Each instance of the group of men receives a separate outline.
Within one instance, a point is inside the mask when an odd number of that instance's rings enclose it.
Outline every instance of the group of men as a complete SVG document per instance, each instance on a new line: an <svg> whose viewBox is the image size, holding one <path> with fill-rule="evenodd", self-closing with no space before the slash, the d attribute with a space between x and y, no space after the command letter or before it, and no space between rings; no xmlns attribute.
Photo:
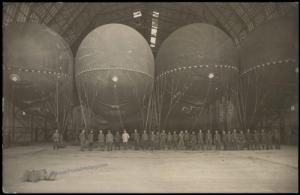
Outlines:
<svg viewBox="0 0 300 195"><path fill-rule="evenodd" d="M236 129L220 132L216 129L213 133L208 129L205 133L200 129L197 133L194 131L190 132L186 130L178 133L175 131L171 132L171 131L166 132L165 130L153 132L152 130L149 134L145 129L142 133L139 133L136 128L130 136L125 129L122 134L118 131L113 135L109 129L105 135L101 129L99 132L97 141L95 136L94 131L87 132L83 129L79 136L81 150L87 148L91 150L94 148L98 148L101 150L106 150L110 151L114 149L119 151L121 147L126 150L128 147L128 142L136 150L203 150L210 150L214 148L217 150L241 150L246 149L250 150L273 149L273 145L276 149L280 149L280 131L277 129L266 131L262 128L260 131L247 129L246 131L237 131Z"/></svg>

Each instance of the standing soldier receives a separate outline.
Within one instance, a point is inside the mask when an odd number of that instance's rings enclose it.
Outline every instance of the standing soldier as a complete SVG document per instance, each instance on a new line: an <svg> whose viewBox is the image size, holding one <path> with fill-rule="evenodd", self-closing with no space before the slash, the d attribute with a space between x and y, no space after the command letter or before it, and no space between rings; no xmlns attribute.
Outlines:
<svg viewBox="0 0 300 195"><path fill-rule="evenodd" d="M80 143L81 149L81 151L85 151L84 150L86 143L86 137L85 130L83 129L79 136Z"/></svg>
<svg viewBox="0 0 300 195"><path fill-rule="evenodd" d="M157 131L155 137L155 149L158 150L160 149L160 133L161 132Z"/></svg>
<svg viewBox="0 0 300 195"><path fill-rule="evenodd" d="M150 149L151 151L155 149L155 136L154 131L151 131L150 138Z"/></svg>
<svg viewBox="0 0 300 195"><path fill-rule="evenodd" d="M221 141L223 146L223 150L227 150L227 144L228 146L227 141L227 136L225 130L223 130L222 133Z"/></svg>
<svg viewBox="0 0 300 195"><path fill-rule="evenodd" d="M141 141L141 145L143 150L148 149L148 138L149 140L148 135L146 131L147 130L144 130L142 136Z"/></svg>
<svg viewBox="0 0 300 195"><path fill-rule="evenodd" d="M60 137L58 130L56 129L52 137L53 143L53 150L56 150L54 149L58 150L59 143Z"/></svg>
<svg viewBox="0 0 300 195"><path fill-rule="evenodd" d="M266 149L266 135L264 129L261 129L260 140L260 144L262 147L262 149Z"/></svg>
<svg viewBox="0 0 300 195"><path fill-rule="evenodd" d="M183 131L180 131L178 138L179 138L178 144L178 148L179 150L183 150L184 148L184 136Z"/></svg>
<svg viewBox="0 0 300 195"><path fill-rule="evenodd" d="M92 129L88 135L88 141L89 151L91 151L93 147L94 137L93 131Z"/></svg>
<svg viewBox="0 0 300 195"><path fill-rule="evenodd" d="M169 130L167 137L167 146L168 150L172 149L172 142L173 138L171 133Z"/></svg>
<svg viewBox="0 0 300 195"><path fill-rule="evenodd" d="M99 149L103 151L105 146L105 138L103 133L102 130L100 130L98 136L98 147L101 148Z"/></svg>
<svg viewBox="0 0 300 195"><path fill-rule="evenodd" d="M198 140L197 138L198 142L198 145L199 149L204 150L204 136L202 130L200 129L198 133Z"/></svg>
<svg viewBox="0 0 300 195"><path fill-rule="evenodd" d="M127 150L128 142L128 141L130 137L125 128L124 131L122 135L122 140L124 148L124 150Z"/></svg>
<svg viewBox="0 0 300 195"><path fill-rule="evenodd" d="M167 149L166 148L166 142L167 136L165 132L165 130L163 130L160 136L160 148L163 150Z"/></svg>
<svg viewBox="0 0 300 195"><path fill-rule="evenodd" d="M254 129L253 137L254 143L254 147L256 150L260 150L260 144L259 133L255 130Z"/></svg>
<svg viewBox="0 0 300 195"><path fill-rule="evenodd" d="M274 134L275 148L276 149L280 149L280 130L276 128Z"/></svg>
<svg viewBox="0 0 300 195"><path fill-rule="evenodd" d="M112 151L113 140L113 136L110 130L108 130L108 132L106 136L106 140L107 148L108 151Z"/></svg>
<svg viewBox="0 0 300 195"><path fill-rule="evenodd" d="M137 133L137 129L135 129L134 132L133 136L134 144L134 148L135 150L139 150L139 146L140 136L138 132Z"/></svg>
<svg viewBox="0 0 300 195"><path fill-rule="evenodd" d="M218 134L218 130L216 130L215 133L214 139L214 143L216 146L216 150L220 150L221 148L221 138L219 132Z"/></svg>
<svg viewBox="0 0 300 195"><path fill-rule="evenodd" d="M252 139L252 135L249 128L248 130L247 128L247 131L245 135L246 141L246 147L248 150L252 149L253 145L252 147L253 143Z"/></svg>
<svg viewBox="0 0 300 195"><path fill-rule="evenodd" d="M115 143L114 141L115 145L115 150L117 147L119 151L120 150L121 136L118 130L115 135Z"/></svg>
<svg viewBox="0 0 300 195"><path fill-rule="evenodd" d="M232 137L233 149L234 150L238 150L238 136L235 128L233 131Z"/></svg>
<svg viewBox="0 0 300 195"><path fill-rule="evenodd" d="M173 145L173 149L176 150L177 149L178 141L178 135L176 131L173 131L173 142L172 140Z"/></svg>
<svg viewBox="0 0 300 195"><path fill-rule="evenodd" d="M270 129L267 134L266 137L267 135L266 141L267 139L267 150L272 149L273 149L272 145L273 145L272 141L273 137L273 134L271 129Z"/></svg>
<svg viewBox="0 0 300 195"><path fill-rule="evenodd" d="M185 149L190 149L190 136L188 131L186 130L185 129L184 140Z"/></svg>
<svg viewBox="0 0 300 195"><path fill-rule="evenodd" d="M238 136L238 148L241 150L243 150L245 145L245 134L244 136L243 131L240 131L240 134Z"/></svg>
<svg viewBox="0 0 300 195"><path fill-rule="evenodd" d="M232 150L233 148L233 142L232 135L230 130L228 130L227 135L227 148L228 150Z"/></svg>
<svg viewBox="0 0 300 195"><path fill-rule="evenodd" d="M197 139L196 135L194 131L192 131L192 133L190 137L190 144L191 150L196 150L197 140Z"/></svg>
<svg viewBox="0 0 300 195"><path fill-rule="evenodd" d="M209 129L208 128L206 135L206 140L205 138L206 142L207 150L211 150L212 144L212 135Z"/></svg>

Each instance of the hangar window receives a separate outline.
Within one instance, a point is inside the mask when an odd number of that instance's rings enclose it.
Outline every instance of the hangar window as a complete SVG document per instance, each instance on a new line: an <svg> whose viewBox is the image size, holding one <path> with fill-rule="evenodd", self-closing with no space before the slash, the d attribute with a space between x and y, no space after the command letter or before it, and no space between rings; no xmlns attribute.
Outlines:
<svg viewBox="0 0 300 195"><path fill-rule="evenodd" d="M159 12L155 11L153 11L152 16L158 18L159 16Z"/></svg>
<svg viewBox="0 0 300 195"><path fill-rule="evenodd" d="M133 12L133 18L141 17L142 15L141 11L135 11L137 12Z"/></svg>

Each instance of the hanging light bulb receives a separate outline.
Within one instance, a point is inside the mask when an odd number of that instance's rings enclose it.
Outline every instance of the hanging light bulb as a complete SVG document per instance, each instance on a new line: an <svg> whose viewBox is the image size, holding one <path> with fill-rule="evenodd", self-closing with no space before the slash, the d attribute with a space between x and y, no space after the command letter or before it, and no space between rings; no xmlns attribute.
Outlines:
<svg viewBox="0 0 300 195"><path fill-rule="evenodd" d="M210 78L208 79L212 79L214 76L214 74L213 73L209 73L208 77Z"/></svg>
<svg viewBox="0 0 300 195"><path fill-rule="evenodd" d="M118 77L117 76L113 76L112 79L113 82L118 82Z"/></svg>

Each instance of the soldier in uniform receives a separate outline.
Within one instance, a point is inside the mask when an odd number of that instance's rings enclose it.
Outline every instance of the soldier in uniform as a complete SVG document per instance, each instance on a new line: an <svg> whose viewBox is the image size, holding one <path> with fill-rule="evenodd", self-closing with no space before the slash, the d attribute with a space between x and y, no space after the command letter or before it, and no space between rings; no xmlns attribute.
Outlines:
<svg viewBox="0 0 300 195"><path fill-rule="evenodd" d="M117 149L120 150L121 139L121 136L118 130L115 135L115 140L114 141L115 145L115 149L119 148Z"/></svg>
<svg viewBox="0 0 300 195"><path fill-rule="evenodd" d="M275 145L275 149L280 149L280 130L276 128L274 132L274 139Z"/></svg>
<svg viewBox="0 0 300 195"><path fill-rule="evenodd" d="M190 135L188 131L186 130L185 129L184 140L185 149L190 149Z"/></svg>
<svg viewBox="0 0 300 195"><path fill-rule="evenodd" d="M194 131L192 131L192 133L190 137L190 149L192 150L196 150L197 140L197 139L196 135Z"/></svg>
<svg viewBox="0 0 300 195"><path fill-rule="evenodd" d="M198 145L199 149L204 150L204 144L205 146L204 141L204 135L201 129L200 129L198 133L198 137L197 142L198 140Z"/></svg>
<svg viewBox="0 0 300 195"><path fill-rule="evenodd" d="M125 128L122 135L122 140L124 148L124 150L127 150L128 142L128 141L130 137Z"/></svg>
<svg viewBox="0 0 300 195"><path fill-rule="evenodd" d="M218 134L218 130L215 131L214 139L214 143L216 146L216 150L220 150L221 148L221 138L219 132Z"/></svg>
<svg viewBox="0 0 300 195"><path fill-rule="evenodd" d="M233 149L234 150L238 150L238 136L235 128L233 131L232 137Z"/></svg>
<svg viewBox="0 0 300 195"><path fill-rule="evenodd" d="M146 130L144 130L141 138L141 145L143 150L148 149L148 142L149 138L147 133Z"/></svg>
<svg viewBox="0 0 300 195"><path fill-rule="evenodd" d="M239 150L243 150L245 145L245 136L243 132L244 131L240 131L240 134L238 136L238 148Z"/></svg>
<svg viewBox="0 0 300 195"><path fill-rule="evenodd" d="M247 131L245 135L246 141L246 148L249 150L253 148L252 134L251 135L250 129L247 129Z"/></svg>
<svg viewBox="0 0 300 195"><path fill-rule="evenodd" d="M173 145L173 149L176 150L177 149L178 141L179 138L177 132L175 131L173 131L173 142L172 140Z"/></svg>
<svg viewBox="0 0 300 195"><path fill-rule="evenodd" d="M267 150L272 149L273 149L272 144L273 146L273 140L272 142L273 136L273 134L271 129L270 129L267 134L266 137L267 143L266 148L267 146Z"/></svg>
<svg viewBox="0 0 300 195"><path fill-rule="evenodd" d="M106 140L107 148L108 151L112 151L113 140L113 136L110 130L108 130L108 132L106 136Z"/></svg>
<svg viewBox="0 0 300 195"><path fill-rule="evenodd" d="M184 148L184 136L183 131L180 131L178 138L179 139L178 142L178 148L179 150L183 150Z"/></svg>
<svg viewBox="0 0 300 195"><path fill-rule="evenodd" d="M157 131L155 137L155 149L158 150L160 149L160 133L161 132Z"/></svg>
<svg viewBox="0 0 300 195"><path fill-rule="evenodd" d="M105 146L105 137L102 131L103 130L99 130L98 139L98 147L101 148L99 149L103 151Z"/></svg>
<svg viewBox="0 0 300 195"><path fill-rule="evenodd" d="M212 148L212 135L209 129L208 128L206 135L206 140L205 138L206 142L207 150L211 150Z"/></svg>
<svg viewBox="0 0 300 195"><path fill-rule="evenodd" d="M267 140L266 139L266 135L264 129L261 129L260 140L260 144L262 147L262 149L266 149L266 144Z"/></svg>
<svg viewBox="0 0 300 195"><path fill-rule="evenodd" d="M227 150L227 136L225 130L223 130L222 132L221 143L222 141L223 150Z"/></svg>
<svg viewBox="0 0 300 195"><path fill-rule="evenodd" d="M85 146L86 142L86 137L85 130L83 129L79 136L80 143L81 149L81 151L84 151Z"/></svg>
<svg viewBox="0 0 300 195"><path fill-rule="evenodd" d="M150 149L151 151L155 149L155 135L154 131L151 131L150 138Z"/></svg>
<svg viewBox="0 0 300 195"><path fill-rule="evenodd" d="M93 147L94 139L94 135L92 129L88 135L88 141L89 151L91 151Z"/></svg>
<svg viewBox="0 0 300 195"><path fill-rule="evenodd" d="M228 130L227 135L227 148L228 150L232 150L233 148L233 142L232 135L230 130Z"/></svg>
<svg viewBox="0 0 300 195"><path fill-rule="evenodd" d="M166 148L166 144L167 136L165 132L165 130L163 130L160 136L160 149L165 150Z"/></svg>
<svg viewBox="0 0 300 195"><path fill-rule="evenodd" d="M172 145L173 137L170 131L169 131L167 135L167 148L168 150L172 149Z"/></svg>
<svg viewBox="0 0 300 195"><path fill-rule="evenodd" d="M59 143L60 137L58 130L56 129L52 137L53 143L53 150L56 150L54 149L58 150Z"/></svg>
<svg viewBox="0 0 300 195"><path fill-rule="evenodd" d="M140 135L139 134L137 131L137 129L134 130L133 138L134 144L134 148L135 150L139 150Z"/></svg>
<svg viewBox="0 0 300 195"><path fill-rule="evenodd" d="M253 136L254 143L254 147L256 150L260 150L261 146L260 148L260 142L259 133L255 130L254 129Z"/></svg>

